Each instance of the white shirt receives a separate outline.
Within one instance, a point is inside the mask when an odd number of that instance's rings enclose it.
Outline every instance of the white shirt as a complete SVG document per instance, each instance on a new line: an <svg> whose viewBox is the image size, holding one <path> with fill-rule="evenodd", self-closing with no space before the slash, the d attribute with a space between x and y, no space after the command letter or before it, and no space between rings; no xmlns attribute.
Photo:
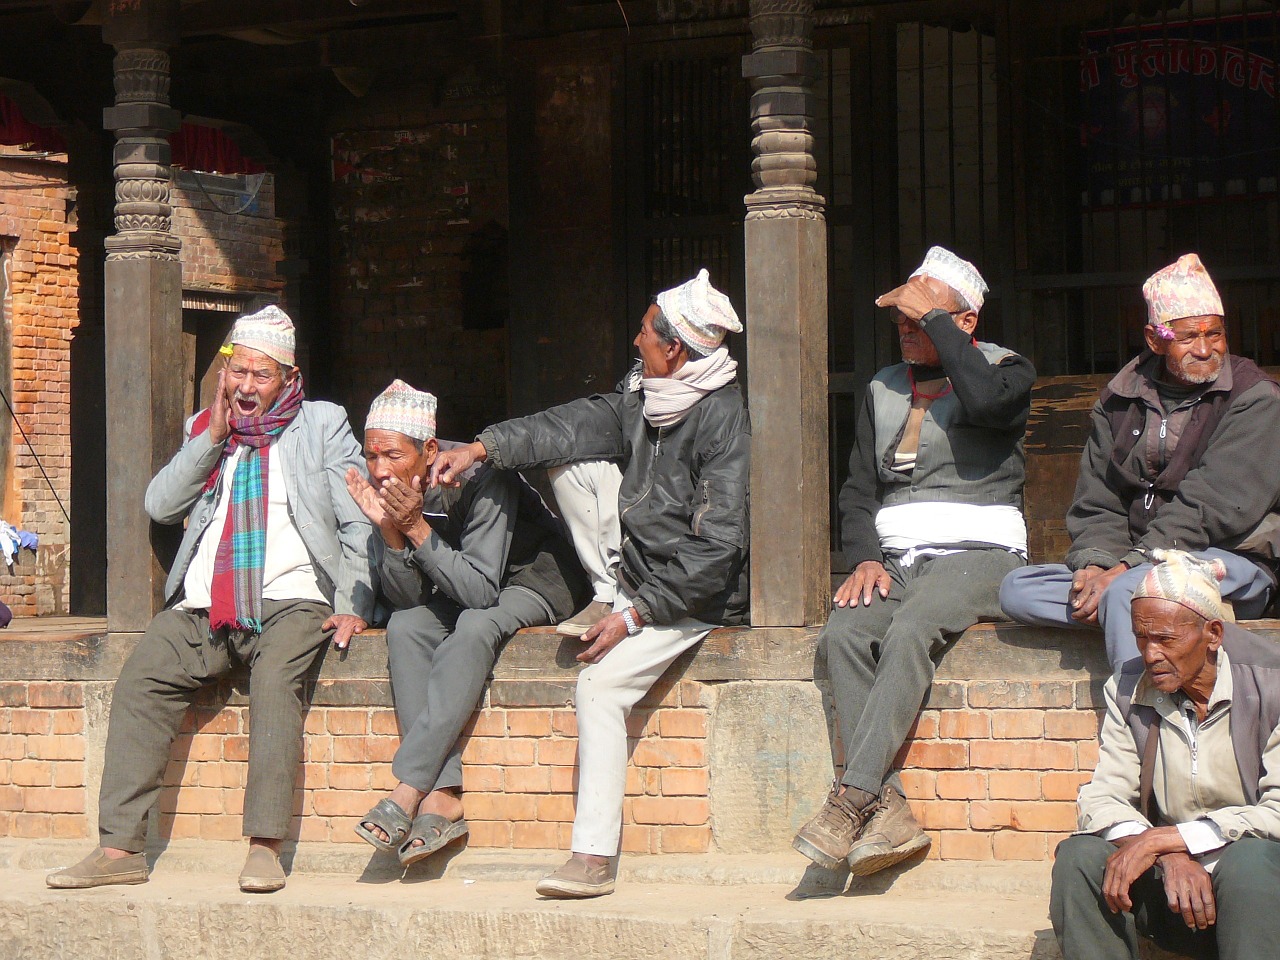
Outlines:
<svg viewBox="0 0 1280 960"><path fill-rule="evenodd" d="M285 479L286 462L278 444L272 444L268 458L266 532L263 577L263 598L274 600L312 600L327 602L318 585L310 557L290 514ZM217 551L229 511L231 479L246 447L238 446L223 469L215 512L184 577L184 599L176 606L188 610L207 610L211 605L211 588Z"/></svg>

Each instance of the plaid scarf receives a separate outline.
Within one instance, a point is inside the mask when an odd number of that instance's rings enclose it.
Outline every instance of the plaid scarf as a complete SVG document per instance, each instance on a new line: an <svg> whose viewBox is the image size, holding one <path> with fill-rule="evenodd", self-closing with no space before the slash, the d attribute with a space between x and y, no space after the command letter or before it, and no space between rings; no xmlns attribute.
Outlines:
<svg viewBox="0 0 1280 960"><path fill-rule="evenodd" d="M246 448L235 468L231 481L229 508L216 553L211 589L210 630L225 628L261 632L263 573L265 553L270 446L297 415L303 399L302 379L300 373L283 390L269 410L261 416L229 419L231 433L222 459L211 474L206 489L215 488L224 464L240 445ZM208 417L202 414L195 425L207 427Z"/></svg>

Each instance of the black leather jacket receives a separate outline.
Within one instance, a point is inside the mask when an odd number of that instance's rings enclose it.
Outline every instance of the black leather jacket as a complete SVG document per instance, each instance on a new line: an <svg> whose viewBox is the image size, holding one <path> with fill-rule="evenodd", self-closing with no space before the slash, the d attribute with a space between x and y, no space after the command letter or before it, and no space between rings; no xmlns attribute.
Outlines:
<svg viewBox="0 0 1280 960"><path fill-rule="evenodd" d="M611 395L594 395L486 428L479 436L493 465L505 469L549 467L591 459L617 460L624 474L619 496L622 532L620 576L645 622L665 625L689 616L714 624L745 624L749 614L747 557L749 526L750 421L738 384L722 387L699 401L684 421L672 427L656 429L644 419L640 369L638 364Z"/></svg>

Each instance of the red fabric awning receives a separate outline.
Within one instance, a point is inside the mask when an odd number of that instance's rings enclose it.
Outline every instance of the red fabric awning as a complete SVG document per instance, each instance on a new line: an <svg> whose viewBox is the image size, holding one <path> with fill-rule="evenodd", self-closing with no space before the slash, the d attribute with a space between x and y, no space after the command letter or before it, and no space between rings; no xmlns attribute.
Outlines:
<svg viewBox="0 0 1280 960"><path fill-rule="evenodd" d="M36 152L65 152L67 148L64 138L57 131L28 122L17 104L10 98L0 94L0 145L17 146Z"/></svg>
<svg viewBox="0 0 1280 960"><path fill-rule="evenodd" d="M265 166L244 156L236 143L219 128L184 122L180 129L169 138L172 153L171 158L172 165L189 170L225 174L258 174L266 171Z"/></svg>

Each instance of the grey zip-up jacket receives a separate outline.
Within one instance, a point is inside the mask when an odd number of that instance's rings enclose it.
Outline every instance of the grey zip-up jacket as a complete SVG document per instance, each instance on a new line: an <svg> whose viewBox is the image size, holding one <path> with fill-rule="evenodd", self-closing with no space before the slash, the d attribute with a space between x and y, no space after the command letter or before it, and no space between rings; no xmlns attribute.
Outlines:
<svg viewBox="0 0 1280 960"><path fill-rule="evenodd" d="M376 581L369 554L374 530L351 497L344 478L349 467L365 470L361 449L352 432L344 409L324 401L303 401L299 412L273 445L284 453L286 493L291 519L309 553L321 591L328 597L336 614L354 614L372 623ZM207 430L191 437L195 415L184 424L184 445L147 486L144 509L157 524L176 524L187 518L187 528L166 584L166 602L171 605L179 597L187 570L216 509L219 487L203 490L227 443L211 444Z"/></svg>
<svg viewBox="0 0 1280 960"><path fill-rule="evenodd" d="M466 472L459 487L440 487L424 489L423 513L433 531L418 548L390 549L380 535L374 539L382 592L396 610L427 604L436 590L465 609L489 608L498 602L500 591L509 586L522 587L544 600L550 622L567 617L586 599L589 584L559 523L536 492L518 473L483 464ZM458 445L444 441L441 450Z"/></svg>
<svg viewBox="0 0 1280 960"><path fill-rule="evenodd" d="M623 474L619 497L622 532L620 579L633 596L636 609L646 622L662 626L690 616L711 624L745 624L749 614L747 557L749 525L750 420L737 383L717 389L700 400L680 424L658 430L644 419L640 365L636 365L613 394L592 396L487 428L479 436L493 465L507 470L554 466L597 458L618 461Z"/></svg>
<svg viewBox="0 0 1280 960"><path fill-rule="evenodd" d="M1082 453L1080 472L1066 525L1073 542L1064 562L1073 571L1092 565L1109 568L1123 561L1131 567L1147 561L1149 551L1158 548L1198 551L1214 547L1246 554L1268 569L1279 539L1280 517L1275 513L1280 494L1280 385L1267 378L1240 394L1225 410L1200 461L1183 478L1171 500L1161 506L1141 537L1133 534L1130 523L1130 503L1107 480L1116 438L1100 402L1093 407L1091 434ZM1135 475L1150 479L1169 461L1193 408L1215 393L1232 391L1232 368L1226 362L1217 380L1166 414L1153 379L1162 359L1146 350L1117 373L1109 385L1115 395L1143 404L1146 413L1125 465Z"/></svg>

